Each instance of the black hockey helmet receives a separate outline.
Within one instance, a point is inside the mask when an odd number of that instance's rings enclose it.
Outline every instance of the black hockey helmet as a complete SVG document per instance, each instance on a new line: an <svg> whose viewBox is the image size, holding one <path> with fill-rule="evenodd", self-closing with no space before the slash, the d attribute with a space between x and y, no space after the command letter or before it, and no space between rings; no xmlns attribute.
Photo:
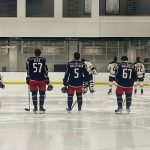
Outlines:
<svg viewBox="0 0 150 150"><path fill-rule="evenodd" d="M53 89L53 85L49 84L47 88L47 91L52 91Z"/></svg>
<svg viewBox="0 0 150 150"><path fill-rule="evenodd" d="M116 63L117 60L117 56L114 56L113 58Z"/></svg>
<svg viewBox="0 0 150 150"><path fill-rule="evenodd" d="M79 60L80 58L80 53L79 52L75 52L74 54L74 58L75 60Z"/></svg>
<svg viewBox="0 0 150 150"><path fill-rule="evenodd" d="M128 61L128 57L126 56L122 56L121 59L121 61Z"/></svg>
<svg viewBox="0 0 150 150"><path fill-rule="evenodd" d="M83 58L80 59L82 60L80 61L85 62L85 59Z"/></svg>
<svg viewBox="0 0 150 150"><path fill-rule="evenodd" d="M0 84L0 88L3 88L4 90L5 86L1 81Z"/></svg>
<svg viewBox="0 0 150 150"><path fill-rule="evenodd" d="M65 86L61 88L62 93L66 93L67 91L67 87Z"/></svg>
<svg viewBox="0 0 150 150"><path fill-rule="evenodd" d="M137 62L140 61L140 57L138 57L136 58Z"/></svg>
<svg viewBox="0 0 150 150"><path fill-rule="evenodd" d="M35 56L40 56L41 54L41 50L38 48L36 48L34 52L35 54Z"/></svg>

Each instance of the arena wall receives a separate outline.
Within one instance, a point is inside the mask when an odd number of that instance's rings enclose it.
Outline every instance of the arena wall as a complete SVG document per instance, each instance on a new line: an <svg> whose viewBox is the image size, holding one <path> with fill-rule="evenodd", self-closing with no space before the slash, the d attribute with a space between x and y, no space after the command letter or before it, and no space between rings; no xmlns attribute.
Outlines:
<svg viewBox="0 0 150 150"><path fill-rule="evenodd" d="M25 84L26 76L27 76L25 72L0 72L0 73L3 77L3 82L7 84ZM50 81L54 84L62 84L62 80L64 76L64 73L62 72L49 72ZM100 85L107 85L108 83L109 73L98 73L98 75L96 75L94 80L95 82L95 84ZM145 78L145 82L144 80L145 85L150 85L150 74L148 73L146 73Z"/></svg>
<svg viewBox="0 0 150 150"><path fill-rule="evenodd" d="M26 12L25 7L25 0L18 0L17 5L17 17L4 17L0 19L0 37L149 37L150 33L149 27L150 25L150 17L146 16L99 16L99 1L97 0L92 0L92 10L91 14L92 14L91 18L63 18L62 15L62 0L55 0L54 17L48 18L44 17L38 18L40 17L27 17L25 16Z"/></svg>

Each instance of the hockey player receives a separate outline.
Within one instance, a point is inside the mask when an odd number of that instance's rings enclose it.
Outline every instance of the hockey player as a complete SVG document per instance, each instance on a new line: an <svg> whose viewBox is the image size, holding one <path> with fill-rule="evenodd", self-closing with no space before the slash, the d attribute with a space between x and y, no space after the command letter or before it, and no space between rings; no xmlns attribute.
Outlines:
<svg viewBox="0 0 150 150"><path fill-rule="evenodd" d="M115 75L117 85L116 92L117 99L118 109L115 110L116 113L120 112L121 114L122 110L122 108L123 106L122 107L123 101L122 96L125 92L126 100L126 111L129 112L130 112L130 109L132 98L133 85L137 78L137 74L135 69L134 64L130 63L128 63L128 57L126 56L122 56L121 59L122 62L119 64L118 65L116 72L116 77Z"/></svg>
<svg viewBox="0 0 150 150"><path fill-rule="evenodd" d="M136 61L134 64L137 72L137 77L138 75L136 82L134 84L134 89L135 87L134 94L138 93L137 92L137 88L138 82L140 84L141 92L142 95L143 93L143 83L145 76L145 69L144 64L140 61L140 57L138 57L137 56Z"/></svg>
<svg viewBox="0 0 150 150"><path fill-rule="evenodd" d="M66 110L71 111L72 107L74 93L76 92L78 107L78 111L81 111L82 105L82 90L83 82L88 83L88 73L86 67L86 65L81 61L80 60L80 54L79 52L75 52L74 55L74 60L73 60L69 62L68 61L67 68L63 81L64 86L66 86L69 88L67 89L68 99L67 101L68 109Z"/></svg>
<svg viewBox="0 0 150 150"><path fill-rule="evenodd" d="M26 81L30 88L30 90L32 93L32 99L34 107L33 111L36 113L38 110L38 106L37 95L39 91L39 109L40 113L44 113L45 111L44 106L43 108L45 98L46 84L49 85L48 68L46 63L46 59L42 57L40 57L41 53L41 50L39 49L35 49L35 57L31 57L27 60L26 64L27 76Z"/></svg>
<svg viewBox="0 0 150 150"><path fill-rule="evenodd" d="M80 60L85 63L87 67L87 70L89 74L89 89L91 93L94 93L95 92L94 87L94 80L93 82L94 78L94 75L97 75L98 74L96 68L95 66L94 68L94 66L90 61L86 60L83 58ZM88 86L87 88L84 84L83 87L83 93L86 93L88 90Z"/></svg>
<svg viewBox="0 0 150 150"><path fill-rule="evenodd" d="M4 90L5 86L3 83L1 73L0 75L0 88L3 88Z"/></svg>
<svg viewBox="0 0 150 150"><path fill-rule="evenodd" d="M115 78L115 71L118 65L117 59L116 55L113 59L113 61L109 63L107 70L110 72L109 77L109 89L108 94L111 94L112 92L112 85L114 81L116 85Z"/></svg>

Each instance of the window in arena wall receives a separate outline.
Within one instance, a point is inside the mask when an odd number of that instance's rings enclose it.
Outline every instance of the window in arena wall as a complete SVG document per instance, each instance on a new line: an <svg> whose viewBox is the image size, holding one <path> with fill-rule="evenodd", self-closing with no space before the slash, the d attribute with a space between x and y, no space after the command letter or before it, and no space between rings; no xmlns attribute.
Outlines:
<svg viewBox="0 0 150 150"><path fill-rule="evenodd" d="M70 17L74 18L81 17L91 17L91 12L92 0L63 0L63 17Z"/></svg>
<svg viewBox="0 0 150 150"><path fill-rule="evenodd" d="M26 17L54 17L54 0L26 0Z"/></svg>
<svg viewBox="0 0 150 150"><path fill-rule="evenodd" d="M17 0L0 0L0 17L17 17Z"/></svg>
<svg viewBox="0 0 150 150"><path fill-rule="evenodd" d="M113 15L130 16L150 16L150 10L149 8L150 4L150 0L99 0L99 15L102 16L109 15Z"/></svg>
<svg viewBox="0 0 150 150"><path fill-rule="evenodd" d="M106 11L106 15L119 15L119 14L120 10L119 12L120 6L119 8L120 3L120 0L106 0L105 11Z"/></svg>

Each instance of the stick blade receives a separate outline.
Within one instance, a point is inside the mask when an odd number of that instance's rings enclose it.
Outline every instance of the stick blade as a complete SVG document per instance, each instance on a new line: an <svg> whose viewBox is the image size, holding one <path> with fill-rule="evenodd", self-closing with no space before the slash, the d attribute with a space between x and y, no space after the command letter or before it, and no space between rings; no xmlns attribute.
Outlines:
<svg viewBox="0 0 150 150"><path fill-rule="evenodd" d="M25 111L30 111L30 109L26 108L25 107Z"/></svg>

